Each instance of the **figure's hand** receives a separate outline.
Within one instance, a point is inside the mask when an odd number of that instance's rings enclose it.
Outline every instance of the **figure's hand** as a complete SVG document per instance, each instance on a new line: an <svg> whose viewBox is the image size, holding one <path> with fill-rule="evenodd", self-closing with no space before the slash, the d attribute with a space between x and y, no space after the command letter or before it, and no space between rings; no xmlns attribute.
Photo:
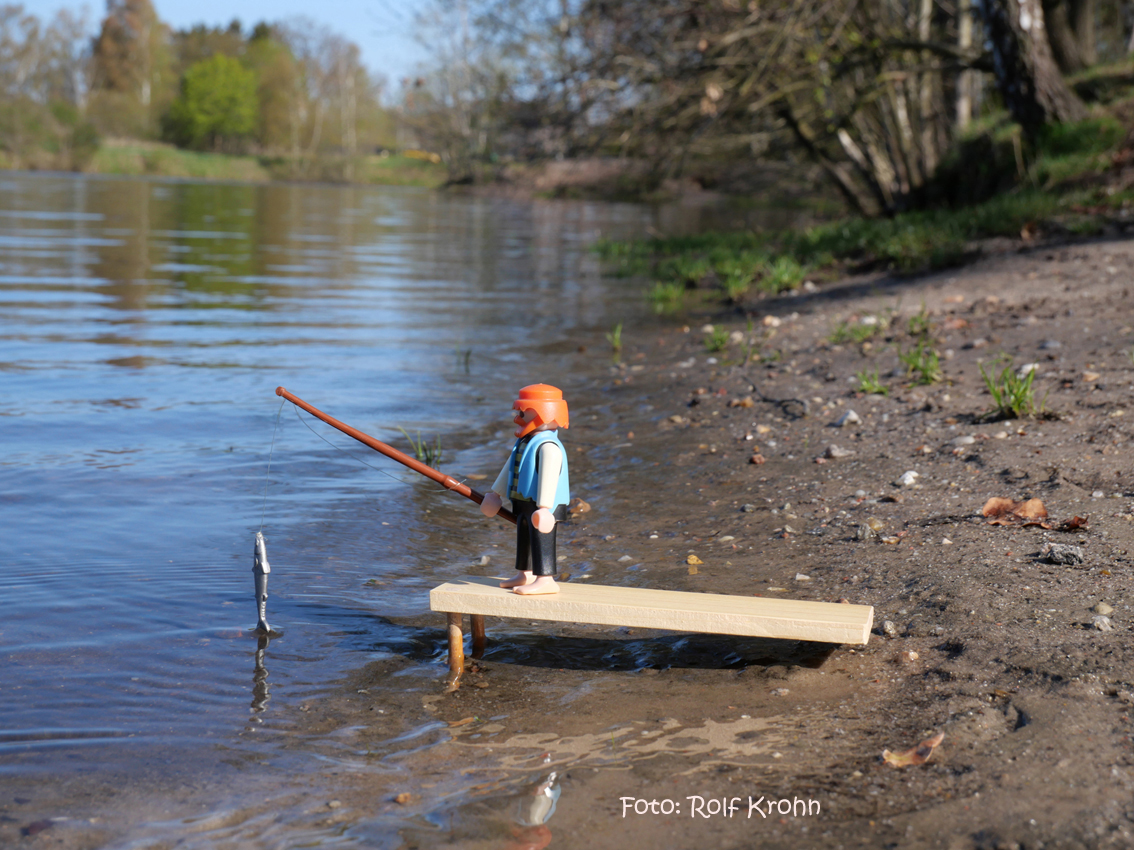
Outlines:
<svg viewBox="0 0 1134 850"><path fill-rule="evenodd" d="M540 508L532 514L532 525L541 533L548 533L552 531L556 524L556 520L552 512L546 508Z"/></svg>
<svg viewBox="0 0 1134 850"><path fill-rule="evenodd" d="M502 504L502 499L500 495L493 491L486 494L480 506L482 513L487 517L494 517L500 511Z"/></svg>

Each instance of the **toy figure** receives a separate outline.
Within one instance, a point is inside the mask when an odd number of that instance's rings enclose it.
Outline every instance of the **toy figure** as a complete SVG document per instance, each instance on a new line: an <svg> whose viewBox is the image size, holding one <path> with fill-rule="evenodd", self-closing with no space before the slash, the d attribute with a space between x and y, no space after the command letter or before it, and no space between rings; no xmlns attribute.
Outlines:
<svg viewBox="0 0 1134 850"><path fill-rule="evenodd" d="M555 581L556 565L555 534L557 522L565 519L569 499L568 468L566 452L557 435L557 429L569 427L568 407L560 389L544 384L534 384L521 389L514 404L517 441L505 466L480 506L485 516L492 517L500 510L504 498L510 499L517 526L516 577L499 585L524 595L557 593L559 589Z"/></svg>

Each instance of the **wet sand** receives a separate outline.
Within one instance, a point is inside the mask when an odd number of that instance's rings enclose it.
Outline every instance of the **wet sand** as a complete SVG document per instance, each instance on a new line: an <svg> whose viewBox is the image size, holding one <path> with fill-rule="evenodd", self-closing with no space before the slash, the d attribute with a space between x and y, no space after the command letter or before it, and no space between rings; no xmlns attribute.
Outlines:
<svg viewBox="0 0 1134 850"><path fill-rule="evenodd" d="M290 847L309 840L368 847L822 847L982 848L1127 847L1134 843L1132 583L1134 484L1130 445L1134 414L1134 244L1102 242L997 253L965 269L914 280L874 277L825 286L817 293L746 304L752 320L738 312L624 331L621 362L613 366L599 338L561 353L573 424L566 434L575 493L590 505L561 531L562 577L570 581L874 605L876 630L867 647L853 648L588 626L489 620L489 649L452 691L446 687L440 614L394 619L424 638L417 657L390 652L320 698L287 710L297 732L291 747L319 751L328 766L317 774L291 775L284 757L258 765L244 752L231 766L235 779L189 788L157 772L154 792L125 800L108 788L68 807L70 820L51 822L50 794L2 807L0 845L36 847ZM985 421L990 402L977 366L1003 352L1039 367L1036 388L1058 419ZM507 574L510 528L461 516L462 552L447 574ZM909 349L908 320L926 307L945 380L923 388L887 374L899 365L894 346ZM989 497L1041 498L1054 521L1087 517L1075 531L992 525L979 512ZM837 323L893 313L890 330L865 348L829 341ZM940 732L945 736L926 764L895 769L880 759ZM707 320L741 335L724 353L708 354L701 326ZM1059 566L1040 555L1046 540L1082 547L1085 563ZM879 369L891 395L861 396L852 381L863 369ZM549 818L540 785L551 779L561 794ZM862 422L838 429L831 424L852 408ZM1110 608L1108 632L1095 626L1099 602ZM240 788L224 807L215 802L221 788ZM907 470L919 473L912 487L894 484ZM831 443L854 454L823 458Z"/></svg>

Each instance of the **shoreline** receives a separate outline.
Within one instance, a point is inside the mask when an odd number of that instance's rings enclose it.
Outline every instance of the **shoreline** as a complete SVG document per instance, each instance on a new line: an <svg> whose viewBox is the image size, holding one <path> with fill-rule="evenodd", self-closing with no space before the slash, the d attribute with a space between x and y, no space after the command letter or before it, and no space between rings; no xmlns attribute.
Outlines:
<svg viewBox="0 0 1134 850"><path fill-rule="evenodd" d="M736 814L623 816L619 800L795 798L820 802L823 816L761 818L761 839L771 847L943 847L989 834L1002 846L1125 846L1134 824L1122 806L1134 784L1130 721L1134 652L1129 649L1134 477L1107 457L1127 438L1134 313L1120 269L1134 267L1134 244L1128 240L1056 246L991 257L963 269L911 280L844 281L814 294L762 301L772 320L756 324L757 350L781 355L744 367L709 362L699 330L651 330L638 339L626 330L622 364L574 391L580 421L601 423L567 435L584 446L573 467L591 511L577 517L566 537L569 561L584 562L593 583L873 604L876 628L868 647L838 647L828 658L814 648L563 624L543 627L555 640L508 635L509 621L489 625L489 653L455 693L425 697L451 729L450 768L521 773L559 767L564 796L547 828L568 847L585 841L600 846L739 846L751 838L752 821ZM850 317L896 308L895 343L905 348L904 324L924 305L943 356L944 382L922 388L895 379L890 397L856 395L849 383L863 363L899 364L880 341L872 350L830 343L832 327ZM977 417L990 405L976 363L1003 351L1041 363L1040 383L1062 418L984 422ZM989 524L979 511L992 497L1042 498L1054 522L1086 515L1087 526L1070 532ZM897 769L881 762L882 751L905 752L939 731L945 738L926 764ZM1087 554L1082 565L1053 565L1041 553L1046 539L1079 547ZM807 399L809 415L798 419L754 394L754 384L766 397ZM838 429L831 425L851 408L862 423ZM1096 610L1109 610L1111 632L1095 625ZM920 473L911 488L894 483L909 470ZM527 662L508 659L518 639ZM726 330L745 334L742 322L725 320ZM409 810L430 811L425 797Z"/></svg>

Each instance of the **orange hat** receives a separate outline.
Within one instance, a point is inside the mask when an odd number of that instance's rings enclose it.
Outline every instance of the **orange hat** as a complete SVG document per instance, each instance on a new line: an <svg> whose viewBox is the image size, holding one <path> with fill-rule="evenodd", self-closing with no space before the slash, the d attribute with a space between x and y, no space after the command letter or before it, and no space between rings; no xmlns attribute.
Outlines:
<svg viewBox="0 0 1134 850"><path fill-rule="evenodd" d="M534 384L523 388L519 391L518 398L513 405L513 409L523 412L530 409L534 411L538 421L532 425L542 425L554 422L560 427L569 428L569 416L567 404L560 389L546 384Z"/></svg>

